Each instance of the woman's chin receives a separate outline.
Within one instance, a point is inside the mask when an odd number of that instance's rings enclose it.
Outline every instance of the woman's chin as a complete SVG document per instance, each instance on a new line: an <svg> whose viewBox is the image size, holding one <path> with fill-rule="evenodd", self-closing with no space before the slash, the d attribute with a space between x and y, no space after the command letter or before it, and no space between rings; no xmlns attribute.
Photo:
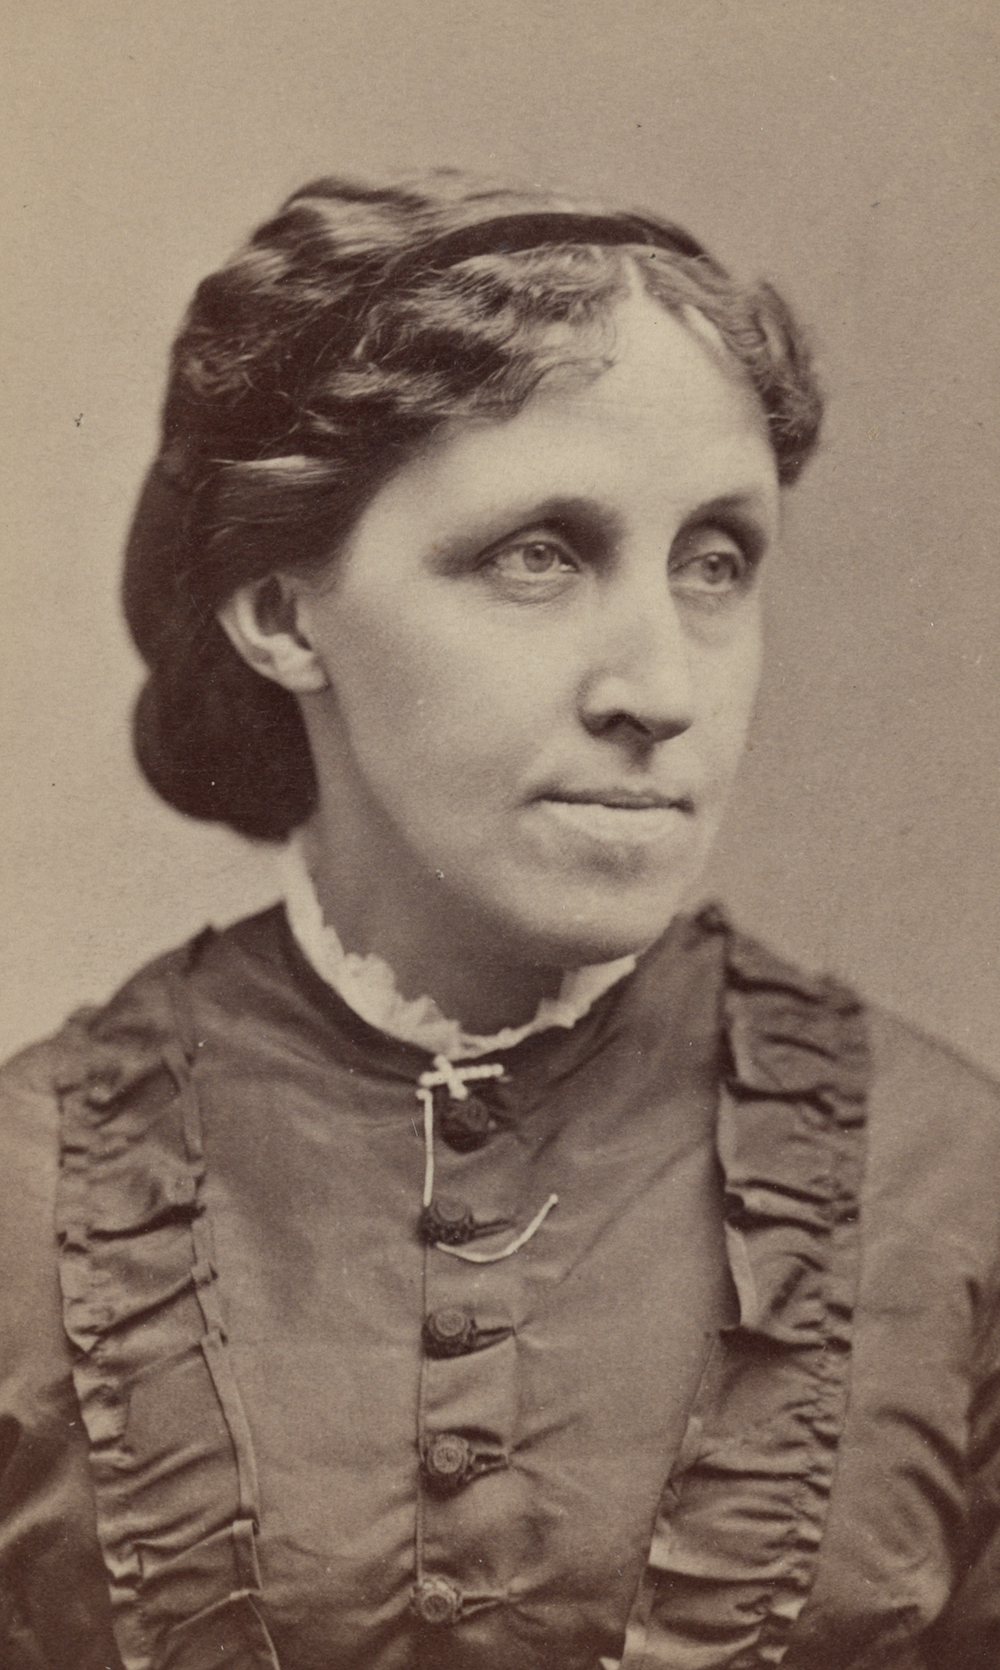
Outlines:
<svg viewBox="0 0 1000 1670"><path fill-rule="evenodd" d="M530 961L566 968L610 961L646 950L661 937L674 917L694 900L718 820L705 814L697 818L672 812L628 813L583 807L583 828L576 828L577 805L567 807L567 828L556 815L542 826L543 840L538 835L538 822L531 824L532 841L524 841L508 862L494 872L495 899L500 902L508 942L515 937L531 947ZM612 819L631 818L629 841L611 838L603 826L594 834L601 813ZM635 823L642 823L638 836L632 831ZM619 835L616 823L610 834Z"/></svg>

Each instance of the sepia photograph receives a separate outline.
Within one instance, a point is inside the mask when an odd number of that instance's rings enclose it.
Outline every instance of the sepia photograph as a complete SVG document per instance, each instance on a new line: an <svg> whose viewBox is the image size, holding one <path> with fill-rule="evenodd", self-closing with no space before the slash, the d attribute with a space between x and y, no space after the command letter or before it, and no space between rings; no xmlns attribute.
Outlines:
<svg viewBox="0 0 1000 1670"><path fill-rule="evenodd" d="M1000 1670L1000 244L996 208L1000 16L983 0L307 0L12 0L4 22L3 461L0 1112L0 1670Z"/></svg>

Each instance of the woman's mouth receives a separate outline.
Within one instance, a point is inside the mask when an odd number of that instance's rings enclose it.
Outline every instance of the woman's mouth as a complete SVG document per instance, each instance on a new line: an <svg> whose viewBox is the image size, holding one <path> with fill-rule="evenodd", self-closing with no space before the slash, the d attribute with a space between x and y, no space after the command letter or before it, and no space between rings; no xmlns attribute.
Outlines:
<svg viewBox="0 0 1000 1670"><path fill-rule="evenodd" d="M537 802L550 818L565 830L577 833L598 842L621 846L646 845L677 837L694 813L694 803L689 794L667 795L657 790L614 789L583 792L555 792L541 796Z"/></svg>

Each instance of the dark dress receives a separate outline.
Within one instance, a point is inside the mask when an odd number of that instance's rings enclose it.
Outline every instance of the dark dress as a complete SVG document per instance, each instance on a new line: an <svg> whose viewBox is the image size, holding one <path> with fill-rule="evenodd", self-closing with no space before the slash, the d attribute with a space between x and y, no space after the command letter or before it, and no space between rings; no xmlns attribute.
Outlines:
<svg viewBox="0 0 1000 1670"><path fill-rule="evenodd" d="M1000 1662L1000 1095L981 1075L893 1020L865 1013L843 988L799 975L709 913L682 921L570 1031L545 1031L498 1055L505 1072L461 1099L435 1088L435 1211L420 1211L425 1159L418 1082L429 1057L362 1022L311 970L277 908L166 957L3 1073L0 1398L0 1664L4 1670L418 1670L750 1670L996 1670ZM528 1241L502 1257L553 1194L559 1199Z"/></svg>

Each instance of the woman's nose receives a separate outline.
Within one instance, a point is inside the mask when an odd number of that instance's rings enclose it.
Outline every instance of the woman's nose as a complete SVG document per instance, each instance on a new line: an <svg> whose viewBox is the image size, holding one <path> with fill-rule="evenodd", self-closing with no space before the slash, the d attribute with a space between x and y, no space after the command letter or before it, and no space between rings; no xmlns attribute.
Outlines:
<svg viewBox="0 0 1000 1670"><path fill-rule="evenodd" d="M691 647L674 598L666 586L653 592L644 588L631 598L604 601L592 654L591 668L581 685L579 711L585 727L595 735L619 732L642 744L667 740L686 731L695 720L694 689Z"/></svg>

